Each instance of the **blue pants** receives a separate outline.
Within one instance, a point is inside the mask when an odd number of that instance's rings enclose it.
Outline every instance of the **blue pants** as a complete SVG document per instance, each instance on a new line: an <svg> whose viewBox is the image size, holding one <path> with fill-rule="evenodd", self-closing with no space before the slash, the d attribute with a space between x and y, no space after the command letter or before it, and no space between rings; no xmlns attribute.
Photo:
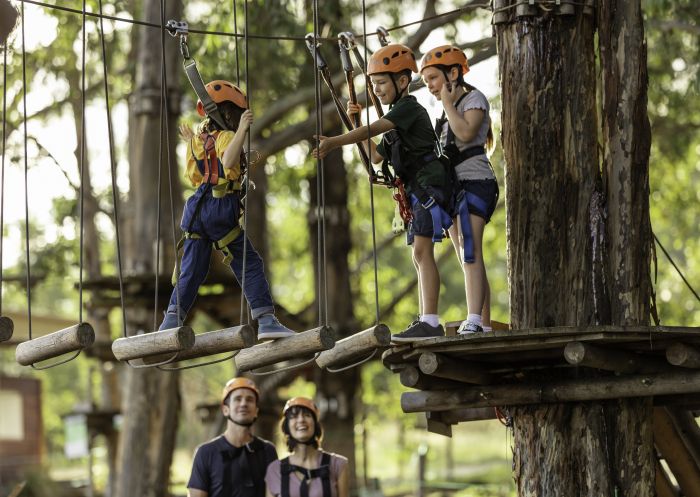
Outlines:
<svg viewBox="0 0 700 497"><path fill-rule="evenodd" d="M222 198L213 198L208 188L203 184L186 203L181 224L182 230L197 234L202 237L198 239L185 239L178 282L171 295L168 312L176 312L178 307L178 296L181 316L185 316L191 308L196 298L199 288L206 278L214 242L223 238L238 225L240 203L238 194L229 194ZM268 282L265 276L263 261L248 239L242 233L227 246L233 257L230 266L240 285L243 277L243 263L244 237L246 241L246 262L244 294L250 307L253 319L275 310Z"/></svg>

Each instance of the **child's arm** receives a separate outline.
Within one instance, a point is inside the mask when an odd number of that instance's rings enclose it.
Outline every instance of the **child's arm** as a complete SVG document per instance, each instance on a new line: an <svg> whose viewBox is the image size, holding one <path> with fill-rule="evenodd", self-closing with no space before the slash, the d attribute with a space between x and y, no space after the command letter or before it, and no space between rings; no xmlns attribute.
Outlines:
<svg viewBox="0 0 700 497"><path fill-rule="evenodd" d="M382 162L383 158L377 151L377 146L373 140L369 139L360 143L361 145L370 158L371 163L378 163ZM347 111L348 115L352 116L354 114L360 114L362 110L362 106L359 104L353 104L352 102L348 102L347 107ZM360 121L361 123L361 116Z"/></svg>
<svg viewBox="0 0 700 497"><path fill-rule="evenodd" d="M460 140L466 143L471 142L477 135L484 118L484 110L480 109L470 109L461 114L454 105L456 98L456 89L459 87L453 83L451 91L447 89L447 85L443 85L440 92L442 101L449 124L455 136Z"/></svg>
<svg viewBox="0 0 700 497"><path fill-rule="evenodd" d="M331 151L342 146L357 143L362 141L369 137L373 137L386 132L394 128L395 124L385 118L381 118L370 125L365 125L341 135L331 137L319 136L319 144L318 148L313 150L312 155L317 158L323 158ZM371 159L373 163L380 163L384 158L376 152L376 145L372 150L372 155Z"/></svg>
<svg viewBox="0 0 700 497"><path fill-rule="evenodd" d="M230 169L239 165L241 152L243 148L244 141L248 130L253 121L253 116L252 111L246 110L241 116L238 129L235 133L234 137L226 148L223 154L222 161L223 167L226 169Z"/></svg>

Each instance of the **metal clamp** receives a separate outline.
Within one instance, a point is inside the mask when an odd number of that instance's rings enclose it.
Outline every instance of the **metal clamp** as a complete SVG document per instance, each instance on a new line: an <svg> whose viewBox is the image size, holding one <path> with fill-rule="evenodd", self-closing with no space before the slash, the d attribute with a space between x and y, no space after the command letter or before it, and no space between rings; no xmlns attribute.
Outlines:
<svg viewBox="0 0 700 497"><path fill-rule="evenodd" d="M179 37L180 41L180 52L184 59L190 59L189 49L187 43L189 31L188 23L185 21L179 21L171 19L167 22L165 27L169 34L174 37Z"/></svg>
<svg viewBox="0 0 700 497"><path fill-rule="evenodd" d="M377 35L380 42L381 46L387 46L390 42L386 39L390 36L388 30L382 26L378 26L376 30Z"/></svg>

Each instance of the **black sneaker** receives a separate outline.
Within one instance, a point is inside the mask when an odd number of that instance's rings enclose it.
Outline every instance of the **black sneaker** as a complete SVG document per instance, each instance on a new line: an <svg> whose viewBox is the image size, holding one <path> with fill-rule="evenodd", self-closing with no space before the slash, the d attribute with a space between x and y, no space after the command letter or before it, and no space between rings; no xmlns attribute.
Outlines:
<svg viewBox="0 0 700 497"><path fill-rule="evenodd" d="M476 333L484 333L483 327L478 324L466 321L463 321L457 331L461 335L466 335Z"/></svg>
<svg viewBox="0 0 700 497"><path fill-rule="evenodd" d="M429 338L442 337L444 336L444 330L441 324L436 327L431 326L427 323L419 321L414 321L407 329L400 333L391 336L391 341L399 343L407 342L411 342L429 339Z"/></svg>

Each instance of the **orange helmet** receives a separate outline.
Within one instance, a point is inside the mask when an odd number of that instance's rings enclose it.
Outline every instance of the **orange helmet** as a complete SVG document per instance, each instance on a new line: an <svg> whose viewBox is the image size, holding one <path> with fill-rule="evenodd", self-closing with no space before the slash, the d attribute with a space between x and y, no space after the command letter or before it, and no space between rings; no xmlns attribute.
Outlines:
<svg viewBox="0 0 700 497"><path fill-rule="evenodd" d="M421 60L421 73L426 67L435 66L445 66L450 67L456 65L460 65L464 76L469 70L468 61L466 56L462 50L457 47L450 45L442 45L426 52Z"/></svg>
<svg viewBox="0 0 700 497"><path fill-rule="evenodd" d="M370 58L367 69L367 75L370 76L374 74L387 73L399 73L407 69L413 72L418 72L415 56L412 50L406 46L401 44L389 44L376 51Z"/></svg>
<svg viewBox="0 0 700 497"><path fill-rule="evenodd" d="M311 399L304 397L295 397L288 400L285 405L283 411L283 416L286 415L287 411L293 407L298 406L304 407L310 410L314 415L317 421L321 413L316 405Z"/></svg>
<svg viewBox="0 0 700 497"><path fill-rule="evenodd" d="M231 392L237 389L242 388L246 388L253 391L256 396L256 400L260 398L260 393L257 387L253 381L248 378L242 377L238 377L232 379L227 382L223 389L221 398L222 404L226 401L226 399Z"/></svg>
<svg viewBox="0 0 700 497"><path fill-rule="evenodd" d="M218 104L225 101L229 101L241 108L247 109L248 105L246 96L236 85L224 80L215 80L205 85L206 90L214 102ZM197 111L200 116L204 117L206 114L201 100L197 100Z"/></svg>

